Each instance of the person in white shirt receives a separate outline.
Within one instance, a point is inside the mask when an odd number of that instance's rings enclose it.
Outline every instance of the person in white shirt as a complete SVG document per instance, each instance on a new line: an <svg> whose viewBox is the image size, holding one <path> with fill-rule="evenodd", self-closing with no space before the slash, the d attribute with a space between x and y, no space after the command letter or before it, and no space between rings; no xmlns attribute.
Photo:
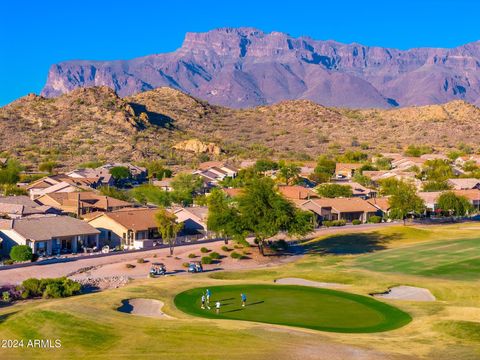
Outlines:
<svg viewBox="0 0 480 360"><path fill-rule="evenodd" d="M219 314L221 305L220 301L217 301L215 305L216 309L216 313Z"/></svg>

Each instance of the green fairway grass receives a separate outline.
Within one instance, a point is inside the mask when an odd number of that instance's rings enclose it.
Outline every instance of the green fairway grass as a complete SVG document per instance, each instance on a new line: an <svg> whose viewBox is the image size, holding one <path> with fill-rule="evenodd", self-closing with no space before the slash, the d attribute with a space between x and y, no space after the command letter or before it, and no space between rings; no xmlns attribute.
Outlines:
<svg viewBox="0 0 480 360"><path fill-rule="evenodd" d="M373 271L382 272L399 273L432 277L436 277L461 280L478 280L480 272L480 238L475 239L471 239L440 241L430 242L379 252L361 256L356 260L356 265Z"/></svg>
<svg viewBox="0 0 480 360"><path fill-rule="evenodd" d="M189 314L204 317L243 320L307 328L324 331L348 333L362 333L386 331L398 328L405 325L411 321L411 317L406 313L392 306L367 297L333 290L301 286L273 285L230 285L209 287L213 294L210 303L211 309L201 309L201 297L207 288L196 288L188 290L177 295L174 300L176 307ZM247 296L247 306L243 308L241 304L240 295L243 291ZM215 313L214 305L216 301L220 301L222 305L219 314Z"/></svg>

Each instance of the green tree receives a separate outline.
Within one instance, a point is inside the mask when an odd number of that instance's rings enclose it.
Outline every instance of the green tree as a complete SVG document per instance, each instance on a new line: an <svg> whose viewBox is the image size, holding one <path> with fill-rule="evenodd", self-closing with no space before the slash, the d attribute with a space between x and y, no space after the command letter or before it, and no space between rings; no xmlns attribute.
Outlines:
<svg viewBox="0 0 480 360"><path fill-rule="evenodd" d="M259 173L263 173L272 170L276 170L279 168L279 164L274 161L266 159L259 159L261 160L257 160L254 166L254 170Z"/></svg>
<svg viewBox="0 0 480 360"><path fill-rule="evenodd" d="M0 169L0 184L15 184L19 181L20 177L20 173L23 169L23 168L20 163L16 159L12 158L10 159L9 159L6 166Z"/></svg>
<svg viewBox="0 0 480 360"><path fill-rule="evenodd" d="M360 151L348 151L343 154L338 156L337 158L337 162L346 163L358 163L366 161L368 158L368 154L364 153Z"/></svg>
<svg viewBox="0 0 480 360"><path fill-rule="evenodd" d="M171 186L173 190L172 194L171 194L173 202L187 206L191 205L193 202L193 196L197 193L202 189L203 183L202 179L195 175L186 173L179 173L171 182Z"/></svg>
<svg viewBox="0 0 480 360"><path fill-rule="evenodd" d="M300 173L300 168L297 164L293 163L285 163L283 162L279 164L279 174L281 179L284 180L287 185L289 185L294 184L296 180L297 180Z"/></svg>
<svg viewBox="0 0 480 360"><path fill-rule="evenodd" d="M232 237L237 238L237 234L241 234L241 228L239 214L238 210L232 200L228 198L224 192L218 189L214 189L207 198L208 211L207 224L208 229L216 233L225 240L226 245L228 242L228 238Z"/></svg>
<svg viewBox="0 0 480 360"><path fill-rule="evenodd" d="M302 211L298 209L276 191L274 182L269 178L260 178L247 185L241 195L237 196L238 209L240 216L241 228L244 233L253 233L258 241L260 253L264 254L263 248L265 240L283 231L287 232L290 236L301 236L305 235L313 230L313 223L311 213Z"/></svg>
<svg viewBox="0 0 480 360"><path fill-rule="evenodd" d="M405 220L408 214L417 214L421 213L425 210L425 206L424 202L416 193L416 189L414 185L410 183L399 181L392 195L389 200L390 208L390 217L398 219L403 219L405 225Z"/></svg>
<svg viewBox="0 0 480 360"><path fill-rule="evenodd" d="M55 168L59 166L58 165L57 162L53 161L46 161L39 164L39 171L46 172L47 172L50 174L52 174Z"/></svg>
<svg viewBox="0 0 480 360"><path fill-rule="evenodd" d="M145 164L146 169L147 167L149 178L153 179L162 180L162 179L171 177L173 173L171 169L165 168L163 162L159 160L155 160Z"/></svg>
<svg viewBox="0 0 480 360"><path fill-rule="evenodd" d="M391 160L392 159L381 156L382 157L378 157L375 162L375 166L380 170L390 170L392 167Z"/></svg>
<svg viewBox="0 0 480 360"><path fill-rule="evenodd" d="M28 195L28 191L25 189L17 186L13 184L6 184L2 186L2 191L4 196L11 196Z"/></svg>
<svg viewBox="0 0 480 360"><path fill-rule="evenodd" d="M423 145L421 146L413 145L409 145L407 149L405 151L405 155L413 157L420 157L420 156L425 154L429 154L433 152L433 150L431 147Z"/></svg>
<svg viewBox="0 0 480 360"><path fill-rule="evenodd" d="M437 204L442 213L446 215L457 216L465 216L473 212L474 208L470 202L466 197L457 195L452 191L448 191L441 194L438 199Z"/></svg>
<svg viewBox="0 0 480 360"><path fill-rule="evenodd" d="M177 223L177 217L163 208L160 208L155 215L155 219L157 224L158 230L162 237L163 241L169 243L170 255L173 255L174 251L175 242L177 235L183 228L184 224L182 223Z"/></svg>
<svg viewBox="0 0 480 360"><path fill-rule="evenodd" d="M131 177L131 175L130 171L127 167L121 166L116 166L112 168L111 168L109 172L116 181L121 180L127 179Z"/></svg>
<svg viewBox="0 0 480 360"><path fill-rule="evenodd" d="M423 191L427 192L442 191L451 189L451 187L448 183L447 181L428 181L423 184Z"/></svg>
<svg viewBox="0 0 480 360"><path fill-rule="evenodd" d="M32 249L29 246L25 245L16 245L11 248L10 254L10 258L16 262L31 261L33 257Z"/></svg>
<svg viewBox="0 0 480 360"><path fill-rule="evenodd" d="M343 185L332 183L325 183L327 184L322 184L316 188L316 191L320 196L328 198L345 197L352 197L353 195L352 189L351 187L347 185Z"/></svg>
<svg viewBox="0 0 480 360"><path fill-rule="evenodd" d="M108 186L102 186L98 188L98 189L102 195L110 197L124 201L131 201L132 197L130 196L129 192L118 189L114 187Z"/></svg>
<svg viewBox="0 0 480 360"><path fill-rule="evenodd" d="M157 187L153 185L148 184L144 184L134 188L130 191L130 195L137 201L145 205L148 204L154 204L158 206L167 207L171 205L172 201L170 193Z"/></svg>
<svg viewBox="0 0 480 360"><path fill-rule="evenodd" d="M328 182L335 173L336 162L324 155L322 155L317 159L317 163L313 173L310 177L311 180L321 183Z"/></svg>
<svg viewBox="0 0 480 360"><path fill-rule="evenodd" d="M454 176L452 168L448 161L440 159L436 159L432 160L429 160L425 162L423 167L422 172L423 177L430 181L442 182Z"/></svg>

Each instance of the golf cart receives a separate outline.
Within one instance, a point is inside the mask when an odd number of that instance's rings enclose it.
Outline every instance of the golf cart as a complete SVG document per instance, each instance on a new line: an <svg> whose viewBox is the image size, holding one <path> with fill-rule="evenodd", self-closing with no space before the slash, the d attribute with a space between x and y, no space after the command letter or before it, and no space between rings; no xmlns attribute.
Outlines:
<svg viewBox="0 0 480 360"><path fill-rule="evenodd" d="M203 272L203 268L201 262L195 261L194 262L190 262L188 268L188 272L191 273L198 273Z"/></svg>
<svg viewBox="0 0 480 360"><path fill-rule="evenodd" d="M166 268L164 264L162 263L153 263L150 269L150 276L155 276L166 275Z"/></svg>

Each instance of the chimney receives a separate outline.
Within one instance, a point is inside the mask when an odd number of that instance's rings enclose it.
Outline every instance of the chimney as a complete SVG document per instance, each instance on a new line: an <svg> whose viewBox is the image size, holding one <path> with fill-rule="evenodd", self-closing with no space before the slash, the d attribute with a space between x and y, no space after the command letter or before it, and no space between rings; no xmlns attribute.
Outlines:
<svg viewBox="0 0 480 360"><path fill-rule="evenodd" d="M80 194L78 191L77 196L77 218L80 218L81 212L81 207Z"/></svg>
<svg viewBox="0 0 480 360"><path fill-rule="evenodd" d="M109 210L109 203L108 196L105 196L106 210L107 213Z"/></svg>

